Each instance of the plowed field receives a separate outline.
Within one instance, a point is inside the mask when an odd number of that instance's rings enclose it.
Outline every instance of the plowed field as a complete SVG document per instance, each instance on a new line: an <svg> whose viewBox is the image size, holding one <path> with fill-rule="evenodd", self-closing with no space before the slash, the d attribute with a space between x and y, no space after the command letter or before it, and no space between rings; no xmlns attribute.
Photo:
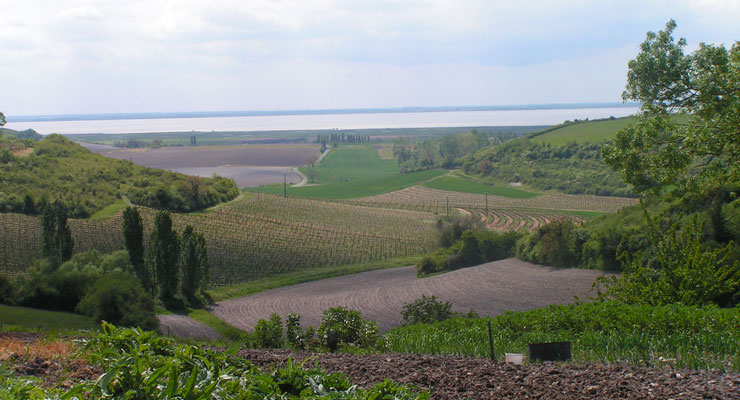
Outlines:
<svg viewBox="0 0 740 400"><path fill-rule="evenodd" d="M601 272L581 269L558 269L540 266L514 259L508 259L418 280L414 267L408 267L370 272L311 282L267 291L254 295L218 303L210 312L238 328L251 331L259 319L267 319L273 313L277 313L283 317L292 311L302 316L302 325L319 326L322 312L331 307L342 306L361 311L364 316L377 322L381 331L386 331L400 325L402 320L400 313L404 305L425 295L434 295L444 301L451 301L454 311L466 312L471 309L482 315L496 315L509 310L527 310L553 304L573 303L575 294L582 298L589 293L592 283Z"/></svg>

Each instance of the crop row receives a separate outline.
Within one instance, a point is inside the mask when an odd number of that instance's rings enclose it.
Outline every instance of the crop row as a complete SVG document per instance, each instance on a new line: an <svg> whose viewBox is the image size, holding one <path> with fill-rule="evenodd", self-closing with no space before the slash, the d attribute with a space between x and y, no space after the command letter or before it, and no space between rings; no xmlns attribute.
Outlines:
<svg viewBox="0 0 740 400"><path fill-rule="evenodd" d="M173 227L180 232L188 225L192 225L195 231L204 235L208 250L214 284L230 284L303 268L371 261L426 252L434 248L434 220L427 215L395 210L374 209L335 203L313 201L299 207L300 200L288 201L264 194L258 199L247 197L206 213L173 214ZM15 214L0 214L0 273L11 275L21 272L37 258L41 257L41 227L39 218ZM106 252L123 248L121 213L104 220L69 220L75 244L75 252L94 249ZM140 207L145 229L145 239L150 235L156 210ZM310 210L317 216L315 220L295 216L300 207Z"/></svg>
<svg viewBox="0 0 740 400"><path fill-rule="evenodd" d="M347 201L349 204L364 205L368 206L410 209L427 212L446 212L448 206L454 208L473 208L478 209L485 208L487 203L488 209L520 208L527 209L560 210L604 212L613 213L624 207L637 204L638 199L616 197L558 194L547 194L533 198L521 199L497 196L447 191L428 188L421 186L413 186L408 188L386 194Z"/></svg>

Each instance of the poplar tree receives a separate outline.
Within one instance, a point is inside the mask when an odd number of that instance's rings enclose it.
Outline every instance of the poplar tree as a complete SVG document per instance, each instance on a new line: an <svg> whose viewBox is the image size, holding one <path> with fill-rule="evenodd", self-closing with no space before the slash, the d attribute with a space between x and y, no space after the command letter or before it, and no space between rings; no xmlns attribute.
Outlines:
<svg viewBox="0 0 740 400"><path fill-rule="evenodd" d="M172 221L170 215L167 211L160 211L155 215L154 228L151 234L146 260L150 270L156 272L156 285L159 290L159 297L164 301L172 300L176 296L179 280L179 241L177 233L172 230Z"/></svg>
<svg viewBox="0 0 740 400"><path fill-rule="evenodd" d="M209 267L205 245L205 241L202 235L194 232L192 226L188 225L183 232L181 239L180 260L180 264L182 279L182 292L186 299L191 302L195 300L197 292L203 289L208 280Z"/></svg>
<svg viewBox="0 0 740 400"><path fill-rule="evenodd" d="M137 208L133 207L127 207L123 213L123 233L126 248L128 252L130 261L136 274L145 290L152 293L154 289L154 281L152 276L152 272L148 267L144 259L143 226L142 220Z"/></svg>
<svg viewBox="0 0 740 400"><path fill-rule="evenodd" d="M49 206L44 208L41 220L42 226L42 254L51 262L54 267L58 267L62 263L70 259L72 255L74 244L67 221L68 217L66 206L60 200L56 200Z"/></svg>

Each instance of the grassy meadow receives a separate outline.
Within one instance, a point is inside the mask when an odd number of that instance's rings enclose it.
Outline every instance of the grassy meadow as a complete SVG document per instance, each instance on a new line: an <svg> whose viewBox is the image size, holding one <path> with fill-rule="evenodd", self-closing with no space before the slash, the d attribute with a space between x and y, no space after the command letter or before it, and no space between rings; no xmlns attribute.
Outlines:
<svg viewBox="0 0 740 400"><path fill-rule="evenodd" d="M2 330L5 331L19 328L25 330L29 330L41 328L43 330L61 330L98 329L99 325L91 318L81 315L63 312L59 312L12 306L0 304L0 322L3 326Z"/></svg>
<svg viewBox="0 0 740 400"><path fill-rule="evenodd" d="M547 129L547 133L531 137L531 140L536 143L545 143L554 146L561 146L573 142L580 144L591 143L599 143L611 140L615 138L618 131L627 127L634 121L634 117L626 117L609 120L603 120L563 125L562 127L555 127Z"/></svg>

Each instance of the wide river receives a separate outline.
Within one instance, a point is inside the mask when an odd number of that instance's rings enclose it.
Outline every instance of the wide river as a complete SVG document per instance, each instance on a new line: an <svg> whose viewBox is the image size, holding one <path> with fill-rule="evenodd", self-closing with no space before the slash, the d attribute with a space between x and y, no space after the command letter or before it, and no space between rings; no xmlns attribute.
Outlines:
<svg viewBox="0 0 740 400"><path fill-rule="evenodd" d="M52 121L36 122L8 122L7 128L19 130L32 129L42 134L58 133L65 134L104 133L109 134L122 133L173 132L202 131L271 131L294 130L335 129L371 129L394 128L439 127L520 126L552 125L575 119L592 119L628 116L638 112L638 107L616 107L610 108L536 109L522 110L419 112L298 115L227 117L182 118L107 120Z"/></svg>

